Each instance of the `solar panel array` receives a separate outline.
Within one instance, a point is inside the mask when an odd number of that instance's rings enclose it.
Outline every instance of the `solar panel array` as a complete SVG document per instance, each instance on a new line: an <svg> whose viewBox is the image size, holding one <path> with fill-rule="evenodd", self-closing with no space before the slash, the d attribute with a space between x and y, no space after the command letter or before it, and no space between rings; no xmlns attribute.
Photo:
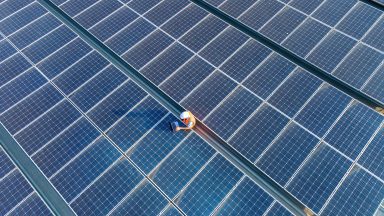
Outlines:
<svg viewBox="0 0 384 216"><path fill-rule="evenodd" d="M164 107L37 2L8 0L0 3L1 58L0 67L0 120L76 214L147 215L157 214L172 215L183 213L190 215L289 215L292 214L222 156L194 132L171 134L168 122L177 120ZM305 70L191 2L186 0L142 0L120 1L116 0L66 1L54 0L56 5L176 101L193 113L234 148L317 214L332 215L339 213L362 214L374 214L384 196L383 148L384 134L384 117ZM383 84L383 29L383 12L357 1L314 1L310 4L298 0L286 1L247 0L240 3L234 0L218 1L213 0L208 2L338 78L379 100L384 101L380 88ZM13 186L1 179L1 192Z"/></svg>

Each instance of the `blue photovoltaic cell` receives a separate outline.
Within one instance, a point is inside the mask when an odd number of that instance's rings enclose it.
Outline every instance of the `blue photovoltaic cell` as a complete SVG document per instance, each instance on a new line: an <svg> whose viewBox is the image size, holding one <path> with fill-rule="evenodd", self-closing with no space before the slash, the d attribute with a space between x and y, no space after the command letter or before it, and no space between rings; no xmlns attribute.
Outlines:
<svg viewBox="0 0 384 216"><path fill-rule="evenodd" d="M24 26L41 16L47 12L44 8L37 3L32 3L32 4L23 9L0 22L0 28L2 33L7 36L13 33ZM17 4L18 6L22 5L20 0L15 0L18 2L13 4L16 6ZM0 11L5 11L4 8L4 4L0 5L1 10ZM8 3L13 2L9 0L6 2ZM0 20L2 19L1 17Z"/></svg>
<svg viewBox="0 0 384 216"><path fill-rule="evenodd" d="M249 41L241 48L229 59L222 65L220 69L228 75L240 82L245 78L271 53L271 50L254 40Z"/></svg>
<svg viewBox="0 0 384 216"><path fill-rule="evenodd" d="M50 177L63 166L97 138L100 134L88 121L83 118L81 119L48 144L48 145L32 156L33 161L37 164L41 171L48 177Z"/></svg>
<svg viewBox="0 0 384 216"><path fill-rule="evenodd" d="M299 28L282 43L283 46L301 57L305 57L315 46L328 32L330 28L318 22L310 18L304 22Z"/></svg>
<svg viewBox="0 0 384 216"><path fill-rule="evenodd" d="M263 98L267 98L294 69L296 66L290 62L286 59L276 54L273 54L257 69L244 81L244 86L245 86L259 96Z"/></svg>
<svg viewBox="0 0 384 216"><path fill-rule="evenodd" d="M205 1L214 6L218 6L226 0L205 0Z"/></svg>
<svg viewBox="0 0 384 216"><path fill-rule="evenodd" d="M164 0L159 4L144 15L145 17L153 23L158 26L162 24L171 17L178 12L188 5L190 2L187 0Z"/></svg>
<svg viewBox="0 0 384 216"><path fill-rule="evenodd" d="M141 14L145 13L147 11L153 7L160 2L162 1L160 0L123 0L130 3L127 4L127 5L134 10Z"/></svg>
<svg viewBox="0 0 384 216"><path fill-rule="evenodd" d="M223 32L216 38L212 41L202 50L198 53L205 59L212 63L213 65L218 66L222 63L235 51L244 43L250 38L233 27L230 27Z"/></svg>
<svg viewBox="0 0 384 216"><path fill-rule="evenodd" d="M318 136L322 137L330 127L336 119L342 112L346 107L351 100L351 98L333 87L326 85L321 88L313 97L298 115L295 120L302 125Z"/></svg>
<svg viewBox="0 0 384 216"><path fill-rule="evenodd" d="M291 213L280 204L279 203L275 203L271 209L270 209L266 215L267 216L293 216L293 214Z"/></svg>
<svg viewBox="0 0 384 216"><path fill-rule="evenodd" d="M354 168L356 169L351 171L351 172L337 191L324 210L322 214L323 215L373 215L380 204L384 196L384 184L363 170L358 168Z"/></svg>
<svg viewBox="0 0 384 216"><path fill-rule="evenodd" d="M206 124L220 136L226 141L244 121L252 114L261 103L262 101L245 89L240 87L228 97L220 107L215 110L204 122Z"/></svg>
<svg viewBox="0 0 384 216"><path fill-rule="evenodd" d="M228 0L224 2L220 7L221 10L230 15L233 17L237 17L239 16L256 2L258 1L256 0L244 0L240 2L239 2L236 0Z"/></svg>
<svg viewBox="0 0 384 216"><path fill-rule="evenodd" d="M87 111L111 92L124 82L128 78L116 68L112 66L110 66L105 69L102 72L92 79L78 90L71 95L70 98L81 110L85 112Z"/></svg>
<svg viewBox="0 0 384 216"><path fill-rule="evenodd" d="M384 179L384 156L383 158L384 152L384 129L380 129L376 136L375 137L371 142L366 149L358 162L374 174L382 179Z"/></svg>
<svg viewBox="0 0 384 216"><path fill-rule="evenodd" d="M138 19L138 20L132 23L117 34L107 41L105 43L108 47L118 54L120 55L124 53L128 50L134 45L145 37L152 32L155 28L153 25L141 18ZM106 29L102 29L103 32ZM151 37L153 37L152 34Z"/></svg>
<svg viewBox="0 0 384 216"><path fill-rule="evenodd" d="M111 215L158 215L162 210L169 202L159 193L154 186L147 181L143 182L145 183L141 183L140 187L137 188L113 211Z"/></svg>
<svg viewBox="0 0 384 216"><path fill-rule="evenodd" d="M131 81L129 81L122 86L99 104L88 113L89 118L102 130L105 130L113 124L117 120L121 117L139 102L140 100L146 96L146 93L139 87Z"/></svg>
<svg viewBox="0 0 384 216"><path fill-rule="evenodd" d="M37 63L55 51L69 42L74 38L76 37L76 34L71 31L70 29L65 26L62 26L45 36L31 45L26 48L22 51L32 62Z"/></svg>
<svg viewBox="0 0 384 216"><path fill-rule="evenodd" d="M107 172L103 174L100 178L78 197L71 205L71 206L78 215L105 215L137 185L143 177L127 160L122 158L109 168ZM104 199L100 199L101 196ZM146 204L142 205L141 207L146 205Z"/></svg>
<svg viewBox="0 0 384 216"><path fill-rule="evenodd" d="M13 47L11 44L10 44L5 40L1 41L0 42L0 62L4 61L4 60L12 55L17 52Z"/></svg>
<svg viewBox="0 0 384 216"><path fill-rule="evenodd" d="M181 214L177 209L173 207L170 207L166 209L161 215L164 216L181 216Z"/></svg>
<svg viewBox="0 0 384 216"><path fill-rule="evenodd" d="M293 123L291 123L271 146L263 155L256 165L272 178L278 183L283 186L287 183L289 179L299 167L302 163L319 141L319 140L299 126Z"/></svg>
<svg viewBox="0 0 384 216"><path fill-rule="evenodd" d="M323 4L313 13L313 17L331 26L332 26L336 25L343 16L354 6L357 1L358 0L346 0L340 1L326 0L324 4Z"/></svg>
<svg viewBox="0 0 384 216"><path fill-rule="evenodd" d="M167 50L155 59L148 65L141 70L140 71L143 75L157 85L163 81L169 76L177 69L192 57L193 53L180 44L176 43L171 45Z"/></svg>
<svg viewBox="0 0 384 216"><path fill-rule="evenodd" d="M139 104L131 111L126 114L122 119L107 132L107 135L124 151L126 151L157 122L169 112L157 102L153 98L149 97Z"/></svg>
<svg viewBox="0 0 384 216"><path fill-rule="evenodd" d="M1 5L0 20L1 20L18 10L22 8L32 2L34 1L32 0L9 0L5 2Z"/></svg>
<svg viewBox="0 0 384 216"><path fill-rule="evenodd" d="M142 171L148 174L188 133L182 133L170 134L170 122L174 122L178 120L173 115L169 115L164 119L157 125L141 140L127 153L132 161L139 166Z"/></svg>
<svg viewBox="0 0 384 216"><path fill-rule="evenodd" d="M67 202L71 201L77 195L98 176L116 161L121 155L105 138L100 138L89 148L72 162L69 164L56 175L50 179L51 182L56 188Z"/></svg>
<svg viewBox="0 0 384 216"><path fill-rule="evenodd" d="M31 154L37 150L68 126L78 118L82 115L66 100L55 107L47 113L34 122L15 136L15 138L28 154Z"/></svg>
<svg viewBox="0 0 384 216"><path fill-rule="evenodd" d="M218 210L217 215L263 215L263 214L271 204L273 202L273 198L268 194L260 188L253 182L249 178L245 178L236 188L230 196Z"/></svg>
<svg viewBox="0 0 384 216"><path fill-rule="evenodd" d="M176 204L188 215L209 215L219 203L237 182L239 181L243 174L221 155L217 155L199 174L179 195L176 199Z"/></svg>
<svg viewBox="0 0 384 216"><path fill-rule="evenodd" d="M5 152L1 149L0 150L0 179L1 179L8 173L15 168L15 166L8 157Z"/></svg>
<svg viewBox="0 0 384 216"><path fill-rule="evenodd" d="M362 86L374 71L384 60L384 54L378 52L364 45L358 44L346 58L337 68L332 74L337 77L358 89Z"/></svg>
<svg viewBox="0 0 384 216"><path fill-rule="evenodd" d="M85 42L80 39L76 39L71 42L38 64L37 66L47 77L51 79L56 76L75 63L87 54L92 50Z"/></svg>
<svg viewBox="0 0 384 216"><path fill-rule="evenodd" d="M24 71L31 67L31 66L28 62L22 55L18 54L17 54L4 61L0 64L0 86L1 86L8 82L20 74Z"/></svg>
<svg viewBox="0 0 384 216"><path fill-rule="evenodd" d="M212 15L210 15L206 18L191 30L179 40L182 43L194 51L197 52L202 48L218 34L228 26L227 24L218 18Z"/></svg>
<svg viewBox="0 0 384 216"><path fill-rule="evenodd" d="M307 60L318 66L323 69L327 72L331 72L337 65L347 54L352 48L355 45L356 41L342 34L335 31L332 31L316 48L307 58Z"/></svg>
<svg viewBox="0 0 384 216"><path fill-rule="evenodd" d="M160 85L160 88L175 100L180 101L208 76L209 74L213 72L214 68L209 64L207 62L196 56L189 60L182 68L178 69L176 73L172 74L167 81Z"/></svg>
<svg viewBox="0 0 384 216"><path fill-rule="evenodd" d="M381 18L378 22L369 32L363 39L363 43L364 42L382 51L384 51L384 43L381 42L384 40L384 18Z"/></svg>
<svg viewBox="0 0 384 216"><path fill-rule="evenodd" d="M49 84L46 84L45 86L38 90L10 109L2 114L0 117L1 124L2 123L12 135L25 126L64 98L56 89Z"/></svg>
<svg viewBox="0 0 384 216"><path fill-rule="evenodd" d="M90 29L89 31L99 39L99 40L104 41L110 37L130 24L132 21L138 17L138 15L128 8L126 7L122 7L112 14L107 18Z"/></svg>
<svg viewBox="0 0 384 216"><path fill-rule="evenodd" d="M327 142L342 152L352 159L355 159L364 147L384 119L381 115L365 106L361 104L355 104L350 107L325 138Z"/></svg>
<svg viewBox="0 0 384 216"><path fill-rule="evenodd" d="M34 216L38 216L45 215L43 216L53 215L51 212L39 196L35 193L29 197L17 206L13 211L9 213L9 216L18 216L23 215Z"/></svg>
<svg viewBox="0 0 384 216"><path fill-rule="evenodd" d="M15 79L9 83L0 88L0 112L4 111L41 86L48 81L34 68L32 68Z"/></svg>
<svg viewBox="0 0 384 216"><path fill-rule="evenodd" d="M229 142L233 147L241 153L252 162L256 160L264 150L284 127L288 123L288 119L278 112L270 107L271 106L263 105L251 118L234 136Z"/></svg>
<svg viewBox="0 0 384 216"><path fill-rule="evenodd" d="M175 197L175 196L187 183L197 172L213 155L216 151L196 134L192 134L192 135L185 139L169 157L163 162L160 165L153 173L151 177L156 184L171 198Z"/></svg>
<svg viewBox="0 0 384 216"><path fill-rule="evenodd" d="M206 16L208 15L208 12L207 12L198 6L197 6L193 4L191 5L190 5L181 12L178 14L173 18L166 22L161 28L166 32L176 38L178 38L181 36L195 25Z"/></svg>
<svg viewBox="0 0 384 216"><path fill-rule="evenodd" d="M382 11L376 9L366 4L362 3L358 3L352 10L336 27L338 29L349 35L350 35L358 39L360 39L365 33L375 22L382 14Z"/></svg>
<svg viewBox="0 0 384 216"><path fill-rule="evenodd" d="M382 102L384 102L384 91L382 91L382 86L384 86L384 65L382 65L372 77L370 80L363 89L364 92L372 96Z"/></svg>
<svg viewBox="0 0 384 216"><path fill-rule="evenodd" d="M67 13L71 17L79 13L89 7L93 4L97 2L97 0L90 0L82 1L70 0L61 5L60 8Z"/></svg>
<svg viewBox="0 0 384 216"><path fill-rule="evenodd" d="M286 114L291 117L295 115L296 113L316 90L320 86L322 82L321 80L309 73L301 69L298 69L286 80L272 96L268 101Z"/></svg>
<svg viewBox="0 0 384 216"><path fill-rule="evenodd" d="M304 0L293 0L288 4L303 12L307 14L309 14L313 12L324 0L314 0L310 1Z"/></svg>
<svg viewBox="0 0 384 216"><path fill-rule="evenodd" d="M127 53L122 56L130 65L137 69L139 69L149 62L167 47L172 44L173 40L168 36L166 34L159 30L157 30L133 48L128 51Z"/></svg>
<svg viewBox="0 0 384 216"><path fill-rule="evenodd" d="M265 25L260 31L260 33L261 33L273 40L279 43L285 39L289 33L291 33L306 17L306 16L298 12L297 11L287 7L283 10Z"/></svg>
<svg viewBox="0 0 384 216"><path fill-rule="evenodd" d="M73 19L75 20L85 28L87 29L94 25L101 20L112 13L116 10L122 6L122 5L119 1L115 0L104 0L97 3L91 7L87 9Z"/></svg>
<svg viewBox="0 0 384 216"><path fill-rule="evenodd" d="M277 13L285 5L275 0L261 0L240 17L239 20L248 26L256 30L257 30L261 27Z"/></svg>
<svg viewBox="0 0 384 216"><path fill-rule="evenodd" d="M215 72L203 83L188 96L187 99L182 102L182 105L192 112L196 117L200 119L204 119L208 113L222 101L236 86L236 83L232 81L227 77L221 73Z"/></svg>
<svg viewBox="0 0 384 216"><path fill-rule="evenodd" d="M302 201L306 205L316 212L318 212L325 203L325 202L331 194L350 166L351 162L329 147L324 144L321 144L289 184L287 188L291 193Z"/></svg>

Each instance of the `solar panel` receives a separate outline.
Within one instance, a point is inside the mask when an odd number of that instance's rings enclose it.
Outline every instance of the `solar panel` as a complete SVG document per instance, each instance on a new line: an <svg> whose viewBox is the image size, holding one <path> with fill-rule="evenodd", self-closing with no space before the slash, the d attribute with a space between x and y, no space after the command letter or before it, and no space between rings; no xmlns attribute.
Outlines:
<svg viewBox="0 0 384 216"><path fill-rule="evenodd" d="M81 215L157 214L172 215L183 213L190 215L229 214L292 215L288 211L195 133L170 134L168 122L178 120L156 100L50 13L36 2L25 1L22 6L14 6L7 1L0 5L0 35L7 38L0 41L1 60L0 94L6 99L0 103L0 121L14 137L75 213ZM374 160L384 120L382 116L262 44L190 1L163 0L131 1L71 1L52 1L71 17L172 98L191 111L236 150L316 213L331 212L352 193L355 181L364 177L374 182L377 188L384 188L380 170L380 157ZM384 60L380 42L382 12L361 2L312 1L309 5L299 1L248 1L240 2L228 0L208 2L329 73L380 101L380 66ZM369 207L366 213L375 212L383 193L378 192L374 200L355 204ZM365 174L353 180L355 160ZM326 16L333 10L332 16Z"/></svg>

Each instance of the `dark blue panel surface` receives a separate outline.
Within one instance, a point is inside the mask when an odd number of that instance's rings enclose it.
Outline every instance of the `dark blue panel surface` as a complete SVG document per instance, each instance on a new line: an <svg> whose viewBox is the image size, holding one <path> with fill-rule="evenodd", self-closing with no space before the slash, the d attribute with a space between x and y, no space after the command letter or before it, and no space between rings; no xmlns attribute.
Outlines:
<svg viewBox="0 0 384 216"><path fill-rule="evenodd" d="M333 31L325 38L307 58L307 60L318 66L328 72L331 72L337 65L347 54L352 48L355 45L356 41L340 33Z"/></svg>
<svg viewBox="0 0 384 216"><path fill-rule="evenodd" d="M71 0L64 3L64 4L59 7L64 11L70 16L72 17L77 14L89 7L96 2L98 1L96 0L85 0L81 1Z"/></svg>
<svg viewBox="0 0 384 216"><path fill-rule="evenodd" d="M275 106L289 116L293 117L310 97L317 89L322 83L322 81L316 77L309 73L301 69L298 69L286 80L272 96L269 100L270 103Z"/></svg>
<svg viewBox="0 0 384 216"><path fill-rule="evenodd" d="M38 68L50 79L56 76L62 72L87 54L92 50L85 42L80 39L77 39L65 46L37 65Z"/></svg>
<svg viewBox="0 0 384 216"><path fill-rule="evenodd" d="M270 107L264 104L257 112L237 133L229 142L232 146L250 160L255 161L258 157L284 127L288 123L288 119L278 112Z"/></svg>
<svg viewBox="0 0 384 216"><path fill-rule="evenodd" d="M364 147L368 141L384 119L381 115L365 106L361 104L355 104L349 107L347 111L342 117L336 124L326 137L325 140L330 144L348 156L353 159L355 159Z"/></svg>
<svg viewBox="0 0 384 216"><path fill-rule="evenodd" d="M290 183L287 188L292 194L298 198L309 207L316 212L318 212L336 187L339 182L347 171L351 164L351 162L324 144L322 143L293 179Z"/></svg>
<svg viewBox="0 0 384 216"><path fill-rule="evenodd" d="M280 204L279 203L275 203L271 209L270 209L266 215L267 216L293 216L293 214L292 214Z"/></svg>
<svg viewBox="0 0 384 216"><path fill-rule="evenodd" d="M381 11L370 6L366 4L360 3L359 2L352 10L336 27L338 29L349 35L350 35L358 39L360 39L365 33L380 16L381 14L382 16L382 11Z"/></svg>
<svg viewBox="0 0 384 216"><path fill-rule="evenodd" d="M265 25L259 32L263 34L276 42L280 43L282 41L306 18L306 16L298 12L297 11L287 7L283 10Z"/></svg>
<svg viewBox="0 0 384 216"><path fill-rule="evenodd" d="M372 77L368 83L367 83L363 89L363 93L364 92L372 96L380 101L384 103L384 91L382 90L382 86L384 86L384 65L382 65Z"/></svg>
<svg viewBox="0 0 384 216"><path fill-rule="evenodd" d="M180 39L180 42L184 44L194 51L197 52L202 48L218 34L227 27L227 24L218 18L212 15L209 15L209 16L196 26Z"/></svg>
<svg viewBox="0 0 384 216"><path fill-rule="evenodd" d="M368 147L363 154L358 162L361 164L370 171L382 179L384 179L384 156L383 158L384 152L384 129L381 129L375 137L371 142Z"/></svg>
<svg viewBox="0 0 384 216"><path fill-rule="evenodd" d="M240 82L252 72L271 52L271 50L264 46L254 40L248 42L239 50L227 61L223 65L220 69L233 78L239 82Z"/></svg>
<svg viewBox="0 0 384 216"><path fill-rule="evenodd" d="M31 66L28 62L22 55L18 54L17 54L6 60L0 64L0 86L4 85L6 83L20 74Z"/></svg>
<svg viewBox="0 0 384 216"><path fill-rule="evenodd" d="M243 174L221 155L217 155L194 180L180 195L176 200L176 202L181 209L188 215L207 215L213 211L214 209L232 188L240 179Z"/></svg>
<svg viewBox="0 0 384 216"><path fill-rule="evenodd" d="M128 78L116 68L112 66L105 69L99 74L92 79L78 90L71 95L70 98L81 110L85 112L95 105L116 88L124 82Z"/></svg>
<svg viewBox="0 0 384 216"><path fill-rule="evenodd" d="M240 2L236 0L227 0L226 2L221 5L220 6L220 10L224 11L224 12L233 17L237 17L239 16L256 2L258 1L256 0L244 0Z"/></svg>
<svg viewBox="0 0 384 216"><path fill-rule="evenodd" d="M148 97L130 112L125 115L120 121L107 132L107 134L123 151L127 151L129 147L130 147L142 136L151 128L163 117L169 112L152 98Z"/></svg>
<svg viewBox="0 0 384 216"><path fill-rule="evenodd" d="M9 212L9 216L18 216L22 215L31 216L43 216L41 215L48 216L53 215L51 212L39 196L35 193L34 194L25 200L16 208L10 213Z"/></svg>
<svg viewBox="0 0 384 216"><path fill-rule="evenodd" d="M105 173L92 185L77 198L71 205L71 206L78 215L105 215L137 185L143 177L126 159L121 159L116 163Z"/></svg>
<svg viewBox="0 0 384 216"><path fill-rule="evenodd" d="M56 188L67 202L71 201L77 195L86 187L98 176L116 161L121 155L106 139L102 138L97 141L85 152L78 157L63 169L56 175L52 179L51 177L51 182Z"/></svg>
<svg viewBox="0 0 384 216"><path fill-rule="evenodd" d="M244 43L250 38L233 27L230 27L223 32L216 38L207 45L199 54L205 59L212 63L213 65L218 66L222 63L234 52Z"/></svg>
<svg viewBox="0 0 384 216"><path fill-rule="evenodd" d="M308 129L312 132L320 137L322 137L341 113L345 109L347 105L351 100L351 98L333 87L326 85L328 86L323 86L303 109L295 119L299 123Z"/></svg>
<svg viewBox="0 0 384 216"><path fill-rule="evenodd" d="M315 11L313 15L313 17L327 24L332 26L336 25L343 16L354 6L357 1L358 0L349 0L337 1L327 0L324 4L320 6L320 8Z"/></svg>
<svg viewBox="0 0 384 216"><path fill-rule="evenodd" d="M12 135L25 126L57 103L64 97L53 87L49 84L45 85L45 86L38 90L30 96L26 98L18 104L13 107L9 110L1 115L0 118L1 123L2 123Z"/></svg>
<svg viewBox="0 0 384 216"><path fill-rule="evenodd" d="M146 93L139 87L131 81L129 81L122 86L116 91L90 111L88 115L93 121L100 129L105 130L113 124L117 120L130 110L134 106L143 98L146 96Z"/></svg>
<svg viewBox="0 0 384 216"><path fill-rule="evenodd" d="M171 35L176 38L178 38L193 27L195 25L206 16L207 16L208 12L207 12L198 6L197 6L193 4L186 8L181 12L173 18L166 22L161 28L165 31Z"/></svg>
<svg viewBox="0 0 384 216"><path fill-rule="evenodd" d="M120 215L158 215L162 210L168 203L168 201L147 181L146 181L139 187L131 194L113 211L111 215L119 216Z"/></svg>
<svg viewBox="0 0 384 216"><path fill-rule="evenodd" d="M34 155L32 157L33 160L47 177L50 177L63 166L97 138L100 134L88 121L82 118L67 130Z"/></svg>
<svg viewBox="0 0 384 216"><path fill-rule="evenodd" d="M248 26L256 30L257 30L261 27L277 13L285 5L275 0L261 0L255 5L249 9L246 13L242 15L242 16L238 19Z"/></svg>
<svg viewBox="0 0 384 216"><path fill-rule="evenodd" d="M101 22L90 29L89 31L96 36L99 40L104 41L108 39L110 37L130 24L132 21L138 17L139 16L130 9L126 7L122 7L107 18Z"/></svg>
<svg viewBox="0 0 384 216"><path fill-rule="evenodd" d="M212 113L204 122L208 126L220 136L226 141L239 127L256 109L260 105L262 101L254 95L245 89L240 87L228 97L221 106Z"/></svg>
<svg viewBox="0 0 384 216"><path fill-rule="evenodd" d="M15 168L15 166L2 149L0 149L0 179L1 179L8 173L13 169Z"/></svg>
<svg viewBox="0 0 384 216"><path fill-rule="evenodd" d="M288 4L303 12L307 14L311 14L324 0L314 0L310 1L304 0L293 0Z"/></svg>
<svg viewBox="0 0 384 216"><path fill-rule="evenodd" d="M244 85L259 96L265 99L277 88L280 84L293 70L296 66L290 62L286 59L276 54L274 54L270 57L256 70L244 81Z"/></svg>
<svg viewBox="0 0 384 216"><path fill-rule="evenodd" d="M59 76L53 81L64 93L68 95L75 90L85 82L109 64L109 62L99 54L97 52L93 52L74 65Z"/></svg>
<svg viewBox="0 0 384 216"><path fill-rule="evenodd" d="M363 43L364 42L382 51L384 51L384 43L381 42L384 41L384 18L381 18L378 22L369 32L363 39Z"/></svg>
<svg viewBox="0 0 384 216"><path fill-rule="evenodd" d="M261 169L278 183L283 186L287 183L290 177L292 177L295 172L319 141L319 140L299 126L297 124L291 123L261 158L256 165Z"/></svg>
<svg viewBox="0 0 384 216"><path fill-rule="evenodd" d="M384 196L384 184L363 170L357 169L352 171L337 191L327 206L324 210L322 215L373 215L380 204Z"/></svg>
<svg viewBox="0 0 384 216"><path fill-rule="evenodd" d="M15 12L20 9L34 1L32 0L9 0L0 5L0 20L1 20Z"/></svg>
<svg viewBox="0 0 384 216"><path fill-rule="evenodd" d="M224 203L218 210L217 215L242 215L246 216L263 215L263 214L271 204L273 202L273 198L259 187L251 180L249 178L245 178L237 187L229 197Z"/></svg>
<svg viewBox="0 0 384 216"><path fill-rule="evenodd" d="M135 145L127 154L140 168L143 172L148 173L178 144L187 134L182 132L178 133L173 133L170 129L169 123L179 120L172 115L169 115L163 120L155 127L139 142L135 144Z"/></svg>
<svg viewBox="0 0 384 216"><path fill-rule="evenodd" d="M6 85L0 88L0 112L3 112L10 107L41 86L48 81L36 70L37 69L32 68L21 75Z"/></svg>
<svg viewBox="0 0 384 216"><path fill-rule="evenodd" d="M158 26L162 24L167 20L170 18L185 7L190 3L188 0L164 0L159 4L144 15L145 17L153 23Z"/></svg>
<svg viewBox="0 0 384 216"><path fill-rule="evenodd" d="M315 46L328 32L330 28L314 20L309 18L308 20L304 21L304 23L282 43L282 45L299 56L304 57L312 50Z"/></svg>
<svg viewBox="0 0 384 216"><path fill-rule="evenodd" d="M76 34L73 32L68 28L64 26L62 26L57 29L42 38L26 48L22 51L32 62L37 63L49 55L69 42L74 38L76 37Z"/></svg>
<svg viewBox="0 0 384 216"><path fill-rule="evenodd" d="M139 18L139 19L128 26L123 30L110 39L105 42L105 44L115 52L120 55L127 51L128 50L138 42L152 32L155 28L153 25L141 18Z"/></svg>
<svg viewBox="0 0 384 216"><path fill-rule="evenodd" d="M115 10L116 10L122 6L122 5L119 1L115 0L104 0L97 3L91 7L87 9L73 19L75 20L85 28L87 29L89 28L107 16L115 12Z"/></svg>
<svg viewBox="0 0 384 216"><path fill-rule="evenodd" d="M17 52L15 48L9 43L5 40L4 40L0 42L0 62L4 61L4 60L12 55ZM1 26L0 28L1 30Z"/></svg>
<svg viewBox="0 0 384 216"><path fill-rule="evenodd" d="M123 1L129 1L129 2L128 5L128 6L136 11L141 14L145 13L147 11L153 7L160 2L162 1L160 0L130 0L132 1L126 0Z"/></svg>
<svg viewBox="0 0 384 216"><path fill-rule="evenodd" d="M144 66L144 65L150 61L173 42L172 38L171 38L161 31L157 30L145 39L142 41L128 52L122 56L128 63L134 67L134 68L139 69Z"/></svg>
<svg viewBox="0 0 384 216"><path fill-rule="evenodd" d="M205 0L205 1L214 6L218 6L225 1L227 0Z"/></svg>
<svg viewBox="0 0 384 216"><path fill-rule="evenodd" d="M65 101L55 107L47 113L34 122L15 136L15 138L28 154L31 154L37 150L41 147L47 142L55 136L81 116L81 115L69 102Z"/></svg>
<svg viewBox="0 0 384 216"><path fill-rule="evenodd" d="M362 86L374 71L384 60L384 54L376 51L364 45L358 44L352 51L333 73L333 75L337 77L358 89Z"/></svg>
<svg viewBox="0 0 384 216"><path fill-rule="evenodd" d="M176 101L180 101L208 76L208 75L214 71L214 67L209 64L205 61L198 57L194 57L175 73L166 81L159 87L164 91Z"/></svg>
<svg viewBox="0 0 384 216"><path fill-rule="evenodd" d="M191 111L197 118L202 119L210 112L236 87L236 83L231 80L221 73L216 72L210 76L205 82L196 89L195 89L193 93L188 96L187 99L182 102L182 105L187 109Z"/></svg>
<svg viewBox="0 0 384 216"><path fill-rule="evenodd" d="M184 140L178 147L154 172L151 177L156 184L172 199L187 183L196 173L213 155L216 151L211 147L202 139L196 134L192 134L192 135Z"/></svg>
<svg viewBox="0 0 384 216"><path fill-rule="evenodd" d="M192 57L193 53L179 43L174 43L176 44L171 45L167 50L155 59L148 65L141 70L140 71L143 75L157 85L163 81L182 65Z"/></svg>

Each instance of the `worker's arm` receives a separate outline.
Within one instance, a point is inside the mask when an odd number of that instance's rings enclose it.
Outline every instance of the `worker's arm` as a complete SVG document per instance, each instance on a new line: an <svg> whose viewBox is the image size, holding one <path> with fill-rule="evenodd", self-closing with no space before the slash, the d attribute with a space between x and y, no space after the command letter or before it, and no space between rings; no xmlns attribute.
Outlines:
<svg viewBox="0 0 384 216"><path fill-rule="evenodd" d="M190 130L194 127L195 123L194 122L190 122L187 126L188 127L177 127L176 130Z"/></svg>

